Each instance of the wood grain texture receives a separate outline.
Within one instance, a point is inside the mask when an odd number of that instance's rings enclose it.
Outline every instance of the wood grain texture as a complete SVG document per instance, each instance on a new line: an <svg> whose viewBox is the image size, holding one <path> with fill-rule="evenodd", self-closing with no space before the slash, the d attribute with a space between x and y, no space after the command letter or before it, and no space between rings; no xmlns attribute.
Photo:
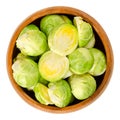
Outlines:
<svg viewBox="0 0 120 120"><path fill-rule="evenodd" d="M51 7L43 9L34 13L26 18L17 28L13 34L8 47L6 59L6 65L9 78L11 82L11 83L18 94L29 104L36 108L47 112L58 113L64 113L71 112L82 109L93 102L103 93L109 82L112 74L114 63L112 48L108 37L105 32L101 25L92 17L86 13L82 11L75 8L68 7L62 6L53 6L55 7ZM99 81L97 89L96 91L92 96L85 100L78 102L77 100L77 102L73 104L63 108L59 108L54 106L49 106L43 105L36 101L33 96L33 93L28 94L26 91L16 84L12 74L12 64L13 59L17 54L19 52L15 45L16 44L16 40L19 34L24 27L31 23L33 23L37 25L39 25L39 22L42 17L49 14L65 14L71 16L80 16L86 21L90 23L93 27L94 31L96 35L97 42L96 42L95 46L104 52L106 56L107 60L107 67L106 71L101 77L97 78L100 82Z"/></svg>

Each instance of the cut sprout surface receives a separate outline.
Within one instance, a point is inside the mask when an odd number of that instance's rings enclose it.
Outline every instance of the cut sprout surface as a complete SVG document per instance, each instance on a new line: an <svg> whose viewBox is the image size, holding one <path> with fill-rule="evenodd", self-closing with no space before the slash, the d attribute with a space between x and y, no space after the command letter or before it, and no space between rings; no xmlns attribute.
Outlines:
<svg viewBox="0 0 120 120"><path fill-rule="evenodd" d="M80 17L74 17L74 21L73 19L74 23L75 27L76 26L78 30L79 42L79 46L82 47L83 47L88 44L88 43L91 39L93 36L93 32L92 27L89 23L85 21Z"/></svg>
<svg viewBox="0 0 120 120"><path fill-rule="evenodd" d="M69 24L63 24L61 25L56 27L50 34L48 38L48 44L51 50L56 53L60 55L65 56L71 53L75 50L78 45L78 34L77 30L73 25Z"/></svg>
<svg viewBox="0 0 120 120"><path fill-rule="evenodd" d="M67 72L69 68L69 62L67 57L65 56L61 56L51 51L49 51L47 52L41 56L41 57L38 64L40 73L43 78L51 82L57 81L63 78Z"/></svg>

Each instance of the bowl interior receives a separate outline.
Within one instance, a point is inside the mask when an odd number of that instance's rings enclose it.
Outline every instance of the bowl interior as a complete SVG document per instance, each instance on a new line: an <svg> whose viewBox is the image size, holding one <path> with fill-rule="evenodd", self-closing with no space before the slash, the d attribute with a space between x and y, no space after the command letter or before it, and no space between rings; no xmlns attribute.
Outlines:
<svg viewBox="0 0 120 120"><path fill-rule="evenodd" d="M42 110L50 112L61 113L69 112L77 110L82 108L93 102L96 98L98 98L104 90L109 82L112 73L113 65L113 58L112 49L108 38L105 32L98 22L95 19L84 12L80 10L74 8L59 6L55 7L52 7L48 8L38 11L27 18L20 24L14 33L12 37L8 48L7 57L7 68L9 77L11 82L13 86L17 92L26 102L35 107ZM33 23L39 27L40 21L42 17L47 15L50 14L62 14L67 15L72 21L74 15L75 16L79 16L83 17L84 20L88 22L92 25L95 36L96 41L95 46L97 48L104 52L105 56L106 54L107 62L107 68L105 73L100 76L96 77L95 77L97 84L97 89L95 93L92 96L85 100L81 101L76 100L70 105L64 108L60 108L53 106L48 106L40 104L35 98L34 93L23 88L22 88L16 84L12 75L12 71L11 67L14 59L20 51L17 49L15 43L18 36L22 29L29 24Z"/></svg>

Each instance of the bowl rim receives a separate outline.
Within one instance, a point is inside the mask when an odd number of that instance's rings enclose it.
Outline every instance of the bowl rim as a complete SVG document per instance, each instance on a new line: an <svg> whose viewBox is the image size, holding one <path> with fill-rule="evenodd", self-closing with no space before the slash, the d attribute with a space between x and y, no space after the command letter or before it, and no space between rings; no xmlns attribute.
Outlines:
<svg viewBox="0 0 120 120"><path fill-rule="evenodd" d="M6 65L8 76L10 80L12 85L17 93L29 104L36 108L47 112L58 113L66 113L71 112L82 109L83 108L87 106L93 102L103 93L109 82L113 71L114 62L113 55L112 47L110 43L110 41L106 33L100 24L91 16L85 12L79 9L71 7L65 6L51 6L53 7L49 7L41 9L37 11L30 15L19 24L12 36L8 46L6 58ZM20 32L24 27L37 19L46 15L48 15L49 14L67 14L76 16L80 16L85 20L91 24L95 30L99 35L104 46L107 60L107 67L103 80L101 84L92 96L85 100L81 102L74 105L69 106L62 108L58 108L56 107L43 105L34 100L23 91L22 88L17 85L13 78L12 73L12 68L11 70L12 63L13 49L14 51L15 42Z"/></svg>

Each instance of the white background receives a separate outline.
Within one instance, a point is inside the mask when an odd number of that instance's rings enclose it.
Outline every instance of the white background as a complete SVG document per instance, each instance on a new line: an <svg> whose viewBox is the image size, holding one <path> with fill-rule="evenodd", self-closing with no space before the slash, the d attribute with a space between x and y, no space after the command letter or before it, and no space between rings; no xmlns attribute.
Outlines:
<svg viewBox="0 0 120 120"><path fill-rule="evenodd" d="M116 120L120 120L120 114L119 116L120 106L120 49L119 45L120 41L120 12L119 14L120 9L119 0L5 0L1 0L0 5L0 120L7 120L8 118L12 120L26 120L24 119L31 120L39 120L37 119L46 120L75 120L73 119L80 120L89 120L87 119L96 120L103 120L107 119ZM114 57L114 68L112 76L110 82L108 86L102 95L93 103L87 107L81 110L76 111L76 112L64 114L59 114L47 113L43 111L41 111L27 104L16 92L13 88L9 80L6 69L6 54L8 45L10 41L12 35L17 27L26 17L39 10L47 7L50 6L69 6L77 8L86 12L90 15L94 17L102 26L106 32L110 40L113 49Z"/></svg>

